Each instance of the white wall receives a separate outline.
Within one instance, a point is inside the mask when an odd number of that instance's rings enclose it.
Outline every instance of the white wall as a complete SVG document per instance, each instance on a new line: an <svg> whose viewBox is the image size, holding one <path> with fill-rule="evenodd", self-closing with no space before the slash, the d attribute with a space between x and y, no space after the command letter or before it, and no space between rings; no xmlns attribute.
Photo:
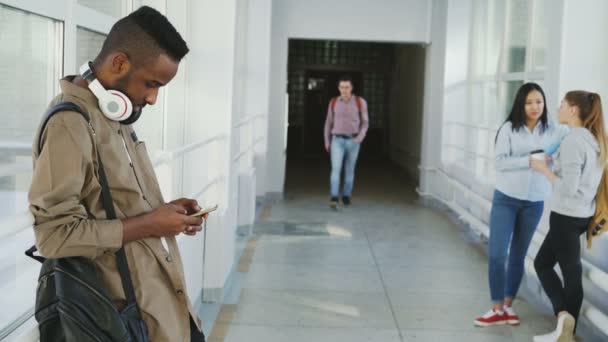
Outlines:
<svg viewBox="0 0 608 342"><path fill-rule="evenodd" d="M204 287L204 296L211 295L215 299L219 295L216 289L222 289L234 261L235 235L237 209L232 201L235 184L232 175L231 165L233 148L232 131L234 107L233 99L235 80L235 45L237 0L220 1L205 0L189 2L188 14L191 52L188 63L188 111L186 133L187 139L197 140L203 137L211 137L222 134L227 136L225 142L216 147L220 151L212 151L221 154L214 160L190 160L187 166L197 171L191 175L195 177L213 178L205 174L220 169L224 178L214 195L218 197L205 199L208 204L218 203L220 207L217 218L219 223L208 228L205 254Z"/></svg>
<svg viewBox="0 0 608 342"><path fill-rule="evenodd" d="M258 196L263 196L267 191L266 178L267 174L266 170L267 166L266 154L267 150L267 138L269 103L270 61L272 0L250 0L249 3L247 48L248 54L246 94L245 99L245 106L247 113L263 116L256 122L255 129L256 133L255 138L262 137L261 141L256 143L255 149L256 185L256 192Z"/></svg>
<svg viewBox="0 0 608 342"><path fill-rule="evenodd" d="M359 0L311 0L307 1L291 0L280 0L274 2L274 10L284 18L284 22L288 23L287 33L290 38L305 38L343 40L353 40L411 42L427 42L429 38L429 30L430 2L423 0L381 0L377 1Z"/></svg>
<svg viewBox="0 0 608 342"><path fill-rule="evenodd" d="M420 44L406 45L396 47L395 60L395 66L392 73L391 91L389 101L391 101L391 110L389 123L390 145L390 158L400 166L413 181L418 182L419 174L418 167L420 163L422 132L424 77L426 54L425 46Z"/></svg>
<svg viewBox="0 0 608 342"><path fill-rule="evenodd" d="M431 2L424 0L385 0L377 1L353 0L334 0L330 1L316 0L307 1L293 0L278 0L273 2L272 15L272 33L270 107L268 133L267 163L269 167L267 171L267 188L269 192L282 193L285 174L285 144L287 115L286 110L287 60L288 38L403 42L429 42Z"/></svg>
<svg viewBox="0 0 608 342"><path fill-rule="evenodd" d="M603 0L565 0L562 18L562 37L560 51L561 59L560 63L559 96L563 96L567 90L582 89L597 92L604 96L604 100L608 100L608 44L606 37L608 30L608 22L605 18L608 14L608 2Z"/></svg>
<svg viewBox="0 0 608 342"><path fill-rule="evenodd" d="M441 154L441 139L436 138L441 136L443 109L443 98L445 70L445 61L449 59L446 51L448 14L448 0L435 0L432 4L431 30L430 37L431 43L427 49L425 68L423 123L422 130L422 151L420 167L420 179L419 190L423 193L432 193L436 188L436 175L433 170L440 166Z"/></svg>

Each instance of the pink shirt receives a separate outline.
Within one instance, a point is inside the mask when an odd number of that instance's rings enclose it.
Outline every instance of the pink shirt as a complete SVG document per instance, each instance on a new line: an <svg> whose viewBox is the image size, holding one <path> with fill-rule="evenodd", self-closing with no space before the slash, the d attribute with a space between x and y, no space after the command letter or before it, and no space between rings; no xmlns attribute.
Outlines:
<svg viewBox="0 0 608 342"><path fill-rule="evenodd" d="M328 109L324 132L325 144L329 145L331 141L331 135L356 135L355 140L360 143L364 140L367 131L369 126L369 120L368 116L367 103L364 99L360 97L361 103L361 112L359 115L359 111L354 94L346 101L341 97L339 97L335 105L335 118L331 108L331 101Z"/></svg>

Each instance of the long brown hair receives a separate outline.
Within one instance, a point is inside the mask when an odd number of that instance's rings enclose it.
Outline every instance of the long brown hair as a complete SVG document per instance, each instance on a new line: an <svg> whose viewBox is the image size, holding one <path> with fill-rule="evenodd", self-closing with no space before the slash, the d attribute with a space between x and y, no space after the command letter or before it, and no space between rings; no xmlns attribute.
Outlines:
<svg viewBox="0 0 608 342"><path fill-rule="evenodd" d="M606 139L604 122L601 99L598 93L583 91L578 91L571 91L566 94L564 98L568 102L570 106L575 106L579 108L581 120L584 128L588 129L595 137L598 142L600 149L600 160L603 166L606 164L608 157L608 148Z"/></svg>

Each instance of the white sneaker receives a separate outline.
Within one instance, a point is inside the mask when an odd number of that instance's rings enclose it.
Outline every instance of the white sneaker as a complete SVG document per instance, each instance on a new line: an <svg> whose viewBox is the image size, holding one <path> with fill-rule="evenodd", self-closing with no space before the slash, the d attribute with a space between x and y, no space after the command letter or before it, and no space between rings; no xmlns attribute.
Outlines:
<svg viewBox="0 0 608 342"><path fill-rule="evenodd" d="M575 324L575 320L573 316L567 313L566 314L559 316L556 329L552 332L548 334L534 336L533 341L536 342L572 342L574 339L573 333Z"/></svg>
<svg viewBox="0 0 608 342"><path fill-rule="evenodd" d="M515 312L513 308L505 305L503 308L504 311L507 316L507 323L511 325L516 325L520 323L520 320L518 316Z"/></svg>
<svg viewBox="0 0 608 342"><path fill-rule="evenodd" d="M570 342L574 340L574 334L575 320L573 316L567 313L558 317L558 327L560 327L560 321L561 323L561 329L556 329L557 334L556 339L557 342Z"/></svg>
<svg viewBox="0 0 608 342"><path fill-rule="evenodd" d="M554 331L552 332L547 334L534 336L533 339L534 342L556 342L556 331Z"/></svg>

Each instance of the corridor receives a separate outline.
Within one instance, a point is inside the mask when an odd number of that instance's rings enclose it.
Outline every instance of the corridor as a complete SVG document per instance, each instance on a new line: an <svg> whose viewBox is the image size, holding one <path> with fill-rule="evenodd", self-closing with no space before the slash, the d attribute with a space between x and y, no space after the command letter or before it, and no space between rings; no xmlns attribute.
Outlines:
<svg viewBox="0 0 608 342"><path fill-rule="evenodd" d="M239 267L243 272L240 292L233 303L224 305L215 323L210 341L288 341L293 342L316 341L368 341L381 342L414 341L531 341L533 335L551 330L554 325L550 317L540 314L523 300L518 300L515 305L524 323L517 327L474 328L472 319L488 310L489 304L485 250L444 212L419 205L412 185L402 179L399 170L388 164L375 167L360 165L353 206L332 212L326 205L326 170L303 163L291 166L287 173L286 198L265 209L254 228L254 236L243 253Z"/></svg>

